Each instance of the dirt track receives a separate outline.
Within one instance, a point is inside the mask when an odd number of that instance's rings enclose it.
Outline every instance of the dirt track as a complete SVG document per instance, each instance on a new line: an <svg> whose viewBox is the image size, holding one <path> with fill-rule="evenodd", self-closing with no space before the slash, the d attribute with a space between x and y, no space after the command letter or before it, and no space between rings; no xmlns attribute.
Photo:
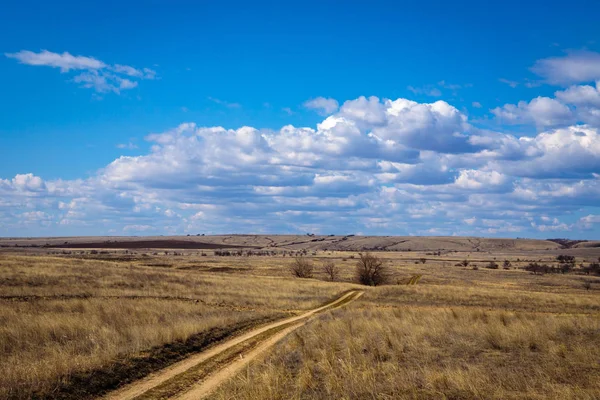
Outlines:
<svg viewBox="0 0 600 400"><path fill-rule="evenodd" d="M250 351L215 370L207 377L189 387L180 390L175 398L183 400L199 399L207 395L232 376L252 360L272 346L292 331L305 324L311 317L320 312L339 307L357 299L364 293L359 290L351 290L334 301L294 317L287 318L250 331L240 336L224 342L205 351L192 356L184 360L113 392L101 398L105 400L121 400L134 399L161 385L167 384L171 381L175 381L187 371L220 355L232 349L260 336L260 340L253 347Z"/></svg>

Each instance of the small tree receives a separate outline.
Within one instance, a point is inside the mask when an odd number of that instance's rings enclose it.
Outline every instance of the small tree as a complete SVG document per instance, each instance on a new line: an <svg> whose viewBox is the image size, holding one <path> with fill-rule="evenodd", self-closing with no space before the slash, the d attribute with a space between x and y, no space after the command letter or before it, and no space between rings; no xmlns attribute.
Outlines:
<svg viewBox="0 0 600 400"><path fill-rule="evenodd" d="M425 264L427 260L425 259L427 258L420 258L420 262L423 264Z"/></svg>
<svg viewBox="0 0 600 400"><path fill-rule="evenodd" d="M586 267L584 268L584 272L589 275L591 273L596 275L600 275L600 263L594 262L592 263L591 263Z"/></svg>
<svg viewBox="0 0 600 400"><path fill-rule="evenodd" d="M356 278L359 283L371 286L377 286L385 283L388 278L387 269L381 259L369 253L359 255L359 259L356 268Z"/></svg>
<svg viewBox="0 0 600 400"><path fill-rule="evenodd" d="M556 257L557 261L562 264L575 264L575 258L574 256L566 255L560 255Z"/></svg>
<svg viewBox="0 0 600 400"><path fill-rule="evenodd" d="M470 263L469 261L465 259L466 260L460 261L462 262L458 263L464 267L468 267L469 263Z"/></svg>
<svg viewBox="0 0 600 400"><path fill-rule="evenodd" d="M304 258L305 257L300 256L295 258L290 268L293 275L299 278L312 278L313 274L313 264L309 261Z"/></svg>
<svg viewBox="0 0 600 400"><path fill-rule="evenodd" d="M325 261L323 264L323 270L327 276L328 276L329 280L334 281L338 280L339 276L339 268L331 261Z"/></svg>
<svg viewBox="0 0 600 400"><path fill-rule="evenodd" d="M497 269L499 268L498 264L493 261L490 261L486 267L486 268L491 269Z"/></svg>
<svg viewBox="0 0 600 400"><path fill-rule="evenodd" d="M535 275L539 274L542 275L551 271L549 266L545 264L541 265L536 262L531 262L526 266L523 268L527 271L533 272L534 276Z"/></svg>
<svg viewBox="0 0 600 400"><path fill-rule="evenodd" d="M560 268L560 272L564 274L572 271L574 267L575 264L573 263L563 263L565 264L561 264L559 268Z"/></svg>
<svg viewBox="0 0 600 400"><path fill-rule="evenodd" d="M509 260L505 260L503 263L503 268L507 270L511 268L511 262Z"/></svg>

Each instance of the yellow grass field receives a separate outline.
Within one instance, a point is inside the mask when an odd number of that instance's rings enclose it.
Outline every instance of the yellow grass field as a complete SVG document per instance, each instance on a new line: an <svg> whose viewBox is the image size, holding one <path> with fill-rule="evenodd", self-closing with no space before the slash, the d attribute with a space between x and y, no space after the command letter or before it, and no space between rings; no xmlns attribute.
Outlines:
<svg viewBox="0 0 600 400"><path fill-rule="evenodd" d="M315 306L334 297L350 285L309 280L299 282L276 276L257 276L247 273L202 272L184 265L179 267L149 266L139 262L119 262L40 256L2 255L0 261L0 347L0 398L29 398L34 395L41 397L47 396L61 382L67 384L71 375L103 368L117 359L133 357L154 347L187 339L196 334L213 331L217 328L231 331Z"/></svg>
<svg viewBox="0 0 600 400"><path fill-rule="evenodd" d="M293 278L289 268L294 258L280 250L267 256L216 256L214 250L113 250L93 253L89 250L7 249L0 251L0 399L54 398L94 398L158 370L225 339L273 320L295 315L329 301L349 289L363 287L365 294L346 308L324 313L292 333L210 396L217 399L406 398L504 399L509 398L600 399L600 278L580 273L534 275L521 268L531 261L553 262L557 249L541 250L534 245L532 250L443 251L439 256L428 251L389 251L372 253L383 259L389 273L388 285L372 288L358 285L353 281L358 251L307 250L306 259L315 265L313 279ZM331 283L321 265L329 260L339 268L339 280ZM511 260L511 269L486 269L486 262ZM596 256L594 248L578 255L578 262L591 262ZM470 266L456 266L466 258Z"/></svg>

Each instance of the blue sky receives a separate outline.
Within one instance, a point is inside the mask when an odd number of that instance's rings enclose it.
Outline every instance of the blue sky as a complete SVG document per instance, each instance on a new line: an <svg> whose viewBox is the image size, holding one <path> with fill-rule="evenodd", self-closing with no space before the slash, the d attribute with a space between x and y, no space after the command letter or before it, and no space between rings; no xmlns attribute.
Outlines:
<svg viewBox="0 0 600 400"><path fill-rule="evenodd" d="M600 28L596 21L600 5L592 1L553 5L546 2L427 2L190 2L59 2L5 1L0 19L0 235L138 234L254 232L277 233L292 232L597 238L600 231L600 93Z"/></svg>

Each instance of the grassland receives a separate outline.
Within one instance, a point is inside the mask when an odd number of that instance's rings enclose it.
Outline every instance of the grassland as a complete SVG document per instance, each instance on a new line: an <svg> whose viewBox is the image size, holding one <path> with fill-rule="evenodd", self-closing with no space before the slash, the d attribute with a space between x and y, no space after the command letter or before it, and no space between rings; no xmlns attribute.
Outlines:
<svg viewBox="0 0 600 400"><path fill-rule="evenodd" d="M384 399L398 398L457 399L597 399L600 395L600 386L598 317L573 315L567 316L518 312L488 311L476 308L443 309L401 306L387 309L370 307L366 297L365 304L334 312L301 329L278 346L266 360L253 364L248 370L219 389L213 398L224 399L301 399L305 398Z"/></svg>
<svg viewBox="0 0 600 400"><path fill-rule="evenodd" d="M248 370L219 389L212 397L218 399L307 399L311 398L376 399L404 398L409 399L600 399L600 290L585 290L581 279L591 279L577 275L535 276L520 270L476 270L451 266L434 265L408 264L396 268L398 274L423 273L424 277L417 286L385 286L368 290L363 297L345 309L336 311L304 326L277 346L266 359L252 364Z"/></svg>
<svg viewBox="0 0 600 400"><path fill-rule="evenodd" d="M177 355L166 356L159 351L161 346L196 338L203 333L209 333L215 336L233 333L237 330L318 305L332 298L349 285L312 280L297 282L277 276L257 276L248 271L235 273L202 271L203 267L196 267L194 261L169 258L169 265L146 258L129 262L42 256L2 255L0 263L0 398L52 397L58 387L65 397L70 393L74 399L88 395L71 386L85 384L81 382L117 365L123 370L133 359L153 349L152 357L167 358L166 363L178 359ZM193 341L186 346L174 346L183 357L188 350L196 350L197 344ZM93 390L110 389L112 378L107 376L108 382L100 382ZM200 336L202 342L208 344L213 337Z"/></svg>
<svg viewBox="0 0 600 400"><path fill-rule="evenodd" d="M390 285L368 289L362 297L347 308L324 314L283 340L272 352L222 387L212 396L219 399L358 398L561 398L600 399L600 278L579 273L534 275L521 269L530 261L553 262L559 250L538 243L513 246L483 244L469 239L458 243L463 249L431 253L439 241L421 251L379 251L390 271ZM249 247L265 240L271 256L215 256L214 250L113 250L100 254L85 249L7 248L0 252L0 398L90 398L175 362L218 341L274 319L297 314L325 302L355 286L352 282L358 252L313 249L313 238L305 239L303 250L297 237L280 237L273 247L264 237L244 239ZM315 279L294 279L289 272L290 253L302 250L315 265ZM565 250L577 255L577 263L597 260L599 250L591 248ZM329 282L321 264L332 260L340 270L340 282ZM511 260L511 269L485 269L486 262ZM401 284L414 275L422 275L418 285L408 286ZM219 238L221 244L232 245L230 238ZM465 267L455 265L465 259L470 263ZM400 241L388 240L394 247Z"/></svg>

